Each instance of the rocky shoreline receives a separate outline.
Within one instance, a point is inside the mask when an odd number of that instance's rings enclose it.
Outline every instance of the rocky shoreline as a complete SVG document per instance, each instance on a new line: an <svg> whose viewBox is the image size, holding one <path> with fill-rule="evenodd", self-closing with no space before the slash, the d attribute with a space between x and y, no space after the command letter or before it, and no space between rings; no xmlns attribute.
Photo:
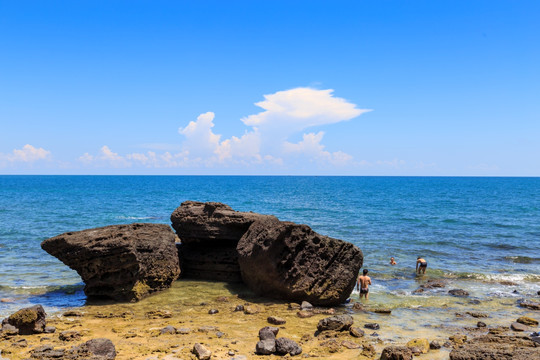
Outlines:
<svg viewBox="0 0 540 360"><path fill-rule="evenodd" d="M274 216L235 211L224 204L187 201L174 211L171 220L176 236L168 225L150 224L117 225L62 234L44 241L41 247L79 273L84 282L89 305L47 316L40 305L20 310L2 321L0 333L0 359L92 359L96 360L115 359L175 360L180 359L263 359L287 357L308 357L326 359L412 359L414 355L427 359L471 360L482 359L540 359L537 313L540 303L535 299L523 299L513 306L521 310L520 317L507 319L505 323L491 321L490 313L480 311L484 305L474 300L465 301L469 295L465 290L448 287L447 281L438 279L425 281L413 293L420 296L432 292L443 293L465 310L448 315L449 303L431 311L457 319L470 318L476 325L447 327L427 324L424 329L414 329L414 336L399 336L400 328L408 325L400 317L398 310L352 301L347 303L363 260L363 253L353 244L318 234L307 226L278 220Z"/></svg>

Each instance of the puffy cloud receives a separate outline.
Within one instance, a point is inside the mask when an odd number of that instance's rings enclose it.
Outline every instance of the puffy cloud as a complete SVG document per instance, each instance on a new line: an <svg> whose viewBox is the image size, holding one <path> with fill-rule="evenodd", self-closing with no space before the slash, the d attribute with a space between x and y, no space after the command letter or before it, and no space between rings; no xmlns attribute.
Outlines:
<svg viewBox="0 0 540 360"><path fill-rule="evenodd" d="M348 164L353 160L352 156L343 152L339 151L331 153L323 149L326 147L320 143L325 133L321 131L316 134L314 133L308 133L303 135L303 140L295 144L287 142L283 145L286 152L306 155L309 158L321 162L330 163L334 165L343 166Z"/></svg>
<svg viewBox="0 0 540 360"><path fill-rule="evenodd" d="M21 149L15 149L10 153L6 154L0 153L0 167L13 166L17 163L24 163L31 164L37 161L48 161L52 160L51 152L42 148L37 148L29 144L25 144Z"/></svg>
<svg viewBox="0 0 540 360"><path fill-rule="evenodd" d="M94 156L87 153L78 159L85 163L108 164L116 167L138 165L149 167L208 167L241 165L245 166L267 164L278 166L286 165L289 157L337 166L353 163L352 156L340 151L329 152L321 142L324 135L323 131L304 133L302 140L296 144L288 141L290 137L310 128L349 120L371 110L357 108L356 105L333 95L333 90L320 90L309 88L296 88L265 95L263 101L256 103L263 111L240 119L248 128L243 135L222 139L222 135L214 132L215 113L211 112L200 114L195 121L190 121L185 127L181 127L177 130L184 138L180 153L166 152L161 154L151 151L144 153L134 153L123 156L110 150L108 146L103 146L99 154Z"/></svg>

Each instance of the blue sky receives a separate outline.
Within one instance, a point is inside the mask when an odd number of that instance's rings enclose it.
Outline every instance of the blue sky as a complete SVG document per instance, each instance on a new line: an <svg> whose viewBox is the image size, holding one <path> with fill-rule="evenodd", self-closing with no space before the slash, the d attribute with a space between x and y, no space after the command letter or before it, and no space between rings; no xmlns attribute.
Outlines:
<svg viewBox="0 0 540 360"><path fill-rule="evenodd" d="M68 1L0 1L0 174L227 174L540 176L540 3L536 1Z"/></svg>

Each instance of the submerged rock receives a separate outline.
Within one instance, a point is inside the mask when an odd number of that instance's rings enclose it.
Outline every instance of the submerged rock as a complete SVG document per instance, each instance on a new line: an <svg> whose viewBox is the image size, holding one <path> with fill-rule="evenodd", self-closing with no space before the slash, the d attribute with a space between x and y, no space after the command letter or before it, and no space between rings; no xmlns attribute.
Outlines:
<svg viewBox="0 0 540 360"><path fill-rule="evenodd" d="M413 354L411 349L405 346L389 346L384 348L381 355L380 360L413 360Z"/></svg>
<svg viewBox="0 0 540 360"><path fill-rule="evenodd" d="M127 225L115 225L75 232L68 232L43 241L41 247L50 254L56 257L71 268L77 271L86 285L84 290L86 295L90 297L104 297L122 301L137 301L154 292L168 288L171 284L180 274L178 255L175 245L175 236L169 226L160 224L148 224L136 223Z"/></svg>
<svg viewBox="0 0 540 360"><path fill-rule="evenodd" d="M453 289L448 291L448 293L451 295L461 297L469 296L469 293L466 291L462 289Z"/></svg>
<svg viewBox="0 0 540 360"><path fill-rule="evenodd" d="M516 322L529 326L535 326L539 325L539 321L530 317L522 316L516 320Z"/></svg>
<svg viewBox="0 0 540 360"><path fill-rule="evenodd" d="M363 261L362 251L352 244L318 234L306 225L300 225L289 222L282 222L274 218L264 218L252 224L239 242L237 247L242 278L245 284L257 294L300 302L304 300L316 305L329 306L338 305L344 302L348 298L354 287L357 275Z"/></svg>
<svg viewBox="0 0 540 360"><path fill-rule="evenodd" d="M3 327L6 323L16 328L19 335L29 335L41 333L45 332L46 324L46 313L41 305L35 305L35 306L24 308L19 310L2 321Z"/></svg>
<svg viewBox="0 0 540 360"><path fill-rule="evenodd" d="M525 336L509 336L489 334L469 340L464 344L454 348L450 354L450 360L473 360L496 359L540 359L540 347L536 345L534 341Z"/></svg>

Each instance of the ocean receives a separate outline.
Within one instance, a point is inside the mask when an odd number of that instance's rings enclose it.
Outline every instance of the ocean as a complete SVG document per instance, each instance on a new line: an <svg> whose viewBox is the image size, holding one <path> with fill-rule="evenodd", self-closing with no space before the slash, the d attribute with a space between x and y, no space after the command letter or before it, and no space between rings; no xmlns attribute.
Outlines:
<svg viewBox="0 0 540 360"><path fill-rule="evenodd" d="M223 202L240 211L250 211L276 215L279 219L307 224L320 233L356 244L364 252L364 267L369 269L373 282L369 300L391 308L414 307L427 298L435 307L441 297L437 292L419 295L412 294L420 282L415 272L416 256L423 256L429 263L425 278L446 278L456 287L467 290L473 298L482 301L497 299L514 301L523 296L534 296L540 289L540 178L404 177L240 176L0 176L0 311L0 318L23 306L39 303L44 305L48 312L85 305L83 285L78 275L40 248L41 241L61 233L108 225L141 222L170 224L169 217L173 210L186 200ZM390 256L396 257L397 265L389 266Z"/></svg>

